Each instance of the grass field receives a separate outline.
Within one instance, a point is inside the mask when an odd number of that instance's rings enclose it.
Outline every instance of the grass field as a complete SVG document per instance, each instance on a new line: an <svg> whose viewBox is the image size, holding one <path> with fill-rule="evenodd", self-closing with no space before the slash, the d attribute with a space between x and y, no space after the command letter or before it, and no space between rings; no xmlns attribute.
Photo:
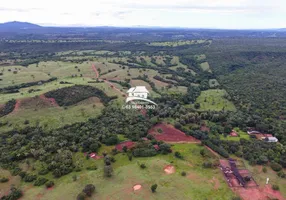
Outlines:
<svg viewBox="0 0 286 200"><path fill-rule="evenodd" d="M226 99L227 93L225 90L215 89L209 89L211 90L202 91L199 97L197 98L196 103L199 103L200 105L200 106L199 110L204 111L213 110L217 111L226 110L231 111L235 111L236 109L233 103L230 101Z"/></svg>
<svg viewBox="0 0 286 200"><path fill-rule="evenodd" d="M200 65L203 70L203 71L212 72L208 63L209 62L203 62L205 63L201 63Z"/></svg>
<svg viewBox="0 0 286 200"><path fill-rule="evenodd" d="M21 128L25 127L24 120L28 119L30 123L29 124L30 126L34 126L38 124L46 129L55 129L67 124L73 124L71 123L86 121L87 118L95 117L99 115L103 107L103 104L95 100L94 102L85 100L84 102L77 104L79 105L71 106L66 108L58 107L47 107L37 108L35 104L28 108L23 107L19 109L19 110L1 118L1 121L7 121L12 125L8 127L1 127L1 130L5 131L4 128L8 130Z"/></svg>
<svg viewBox="0 0 286 200"><path fill-rule="evenodd" d="M201 165L205 159L200 154L200 150L205 147L192 144L177 144L173 146L173 151L178 151L184 156L184 160L176 159L173 154L156 156L151 158L134 158L131 162L125 154L118 154L114 156L117 161L113 164L114 174L112 178L103 178L103 160L97 160L92 162L99 168L95 171L88 171L84 170L80 172L75 172L55 180L55 187L51 190L44 189L43 187L31 187L30 184L21 184L25 191L24 195L22 199L33 199L40 196L42 200L49 199L61 200L63 196L67 199L75 199L77 195L83 189L84 185L91 183L96 186L96 193L89 199L168 199L198 199L221 200L229 200L234 196L228 186L227 186L219 169L204 169ZM75 159L81 163L90 164L90 160L87 162L83 154L77 153ZM164 167L172 164L175 168L175 173L171 174L165 174ZM159 185L156 193L151 193L150 186L155 183ZM139 184L143 187L137 191L133 191L133 186ZM138 165L143 162L148 168L142 170ZM71 177L76 174L79 179L74 182ZM185 177L180 175L183 170L188 174Z"/></svg>
<svg viewBox="0 0 286 200"><path fill-rule="evenodd" d="M222 135L220 135L220 139L222 140L235 141L240 141L240 139L243 139L241 138L248 140L250 139L249 135L245 132L241 130L238 128L234 128L234 129L239 135L239 137L233 137L229 136L225 137Z"/></svg>

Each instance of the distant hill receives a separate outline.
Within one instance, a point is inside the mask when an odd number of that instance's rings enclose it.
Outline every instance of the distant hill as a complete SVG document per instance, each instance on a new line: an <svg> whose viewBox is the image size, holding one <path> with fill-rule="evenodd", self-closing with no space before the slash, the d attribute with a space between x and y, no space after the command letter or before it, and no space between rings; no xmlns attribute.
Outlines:
<svg viewBox="0 0 286 200"><path fill-rule="evenodd" d="M0 29L34 29L41 28L41 26L34 24L26 22L22 22L14 21L12 22L0 23Z"/></svg>

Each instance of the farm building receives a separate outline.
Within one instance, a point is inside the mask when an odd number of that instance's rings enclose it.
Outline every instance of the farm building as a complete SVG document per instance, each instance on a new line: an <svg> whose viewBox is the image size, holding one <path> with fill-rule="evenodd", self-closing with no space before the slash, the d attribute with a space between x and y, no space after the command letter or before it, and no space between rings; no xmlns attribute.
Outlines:
<svg viewBox="0 0 286 200"><path fill-rule="evenodd" d="M145 86L138 86L130 88L127 92L129 95L129 97L139 97L147 99L149 92L146 88Z"/></svg>
<svg viewBox="0 0 286 200"><path fill-rule="evenodd" d="M264 140L268 142L278 142L278 139L275 137L266 137Z"/></svg>

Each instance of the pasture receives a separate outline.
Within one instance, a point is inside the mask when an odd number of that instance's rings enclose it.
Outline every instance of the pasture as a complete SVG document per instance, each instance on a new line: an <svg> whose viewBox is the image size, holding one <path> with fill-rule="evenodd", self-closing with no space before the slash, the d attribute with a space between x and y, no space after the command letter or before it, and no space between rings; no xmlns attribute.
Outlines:
<svg viewBox="0 0 286 200"><path fill-rule="evenodd" d="M200 155L200 151L205 147L194 144L177 144L172 147L173 151L177 151L181 153L184 158L183 160L174 157L174 154L160 155L150 158L134 158L129 162L127 155L123 153L115 155L116 162L112 164L114 172L112 178L103 178L103 159L88 161L89 165L92 161L99 169L90 171L84 170L80 172L74 172L58 179L55 179L55 185L52 190L48 190L41 187L30 186L30 184L23 184L24 192L23 200L28 199L34 199L40 196L42 200L49 199L61 200L63 195L67 199L75 199L85 185L90 183L94 184L96 188L96 193L89 199L126 199L130 198L135 199L168 199L171 197L174 199L202 199L229 200L234 196L229 188L226 184L220 171L218 168L210 169L206 169L202 167L202 163L206 160L215 158L205 158ZM78 153L75 158L83 164L87 163L84 155ZM163 170L169 165L174 167L174 173L168 174ZM151 193L150 186L155 183L159 185L156 193ZM140 190L133 191L133 186L138 184L142 186ZM143 162L147 168L142 170L139 165ZM79 178L75 181L71 178L75 175ZM186 171L186 176L181 176L182 171Z"/></svg>
<svg viewBox="0 0 286 200"><path fill-rule="evenodd" d="M233 103L227 99L228 95L226 91L225 90L215 89L208 89L210 90L202 91L199 97L197 98L196 103L199 103L200 105L200 106L199 110L204 111L212 110L219 111L223 110L227 111L235 111L236 109Z"/></svg>

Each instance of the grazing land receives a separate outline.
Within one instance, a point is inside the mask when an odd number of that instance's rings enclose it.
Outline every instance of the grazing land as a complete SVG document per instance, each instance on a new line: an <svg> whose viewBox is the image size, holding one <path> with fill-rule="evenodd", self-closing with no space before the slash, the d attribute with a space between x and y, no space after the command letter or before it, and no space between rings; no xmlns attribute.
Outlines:
<svg viewBox="0 0 286 200"><path fill-rule="evenodd" d="M247 31L174 29L114 28L110 27L88 28L45 28L38 26L32 30L26 25L18 29L2 29L5 25L0 24L0 195L4 199L42 200L47 199L163 199L229 200L242 199L260 200L267 197L284 200L286 196L285 179L286 158L285 67L285 33L272 31ZM234 157L243 168L239 170L244 176L244 180L250 185L254 179L260 185L253 188L234 188L229 186L220 168L220 160L227 161ZM156 104L125 103L127 95L145 95ZM275 136L279 142L269 142L271 138L265 139L246 134L248 130ZM149 93L145 91L127 93L130 87L145 86ZM271 178L267 186L266 178Z"/></svg>

